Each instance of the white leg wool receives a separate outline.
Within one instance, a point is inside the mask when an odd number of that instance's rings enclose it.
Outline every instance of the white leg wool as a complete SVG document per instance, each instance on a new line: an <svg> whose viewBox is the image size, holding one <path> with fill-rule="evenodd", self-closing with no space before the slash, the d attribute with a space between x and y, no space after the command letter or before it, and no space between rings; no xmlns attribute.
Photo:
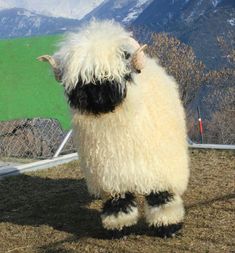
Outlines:
<svg viewBox="0 0 235 253"><path fill-rule="evenodd" d="M101 216L102 222L104 228L110 230L122 230L124 226L125 227L128 227L136 224L138 220L139 215L137 207L132 206L128 211L129 212L124 212L120 211L116 214L112 214L110 215L106 214L102 214Z"/></svg>
<svg viewBox="0 0 235 253"><path fill-rule="evenodd" d="M163 226L167 226L173 224L177 224L182 222L184 217L184 209L183 202L180 196L174 196L174 198L170 201L162 205L158 206L151 206L146 203L145 208L145 214L146 220L150 227L151 226L158 227Z"/></svg>

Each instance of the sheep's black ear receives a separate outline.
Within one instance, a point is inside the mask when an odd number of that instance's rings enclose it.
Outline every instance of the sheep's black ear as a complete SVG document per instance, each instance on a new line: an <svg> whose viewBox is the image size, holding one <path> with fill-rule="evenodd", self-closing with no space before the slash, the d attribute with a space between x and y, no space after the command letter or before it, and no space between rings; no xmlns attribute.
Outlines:
<svg viewBox="0 0 235 253"><path fill-rule="evenodd" d="M55 77L55 79L59 82L61 82L62 77L62 73L58 66L60 65L58 63L52 56L48 55L42 55L37 58L37 60L44 62L48 62L51 66L53 70Z"/></svg>

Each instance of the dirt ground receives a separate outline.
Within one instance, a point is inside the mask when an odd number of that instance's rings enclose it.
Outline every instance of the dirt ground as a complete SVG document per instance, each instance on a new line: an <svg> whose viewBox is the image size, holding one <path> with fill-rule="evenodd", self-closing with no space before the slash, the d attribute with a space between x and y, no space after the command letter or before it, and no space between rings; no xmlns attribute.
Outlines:
<svg viewBox="0 0 235 253"><path fill-rule="evenodd" d="M184 197L186 208L186 216L182 234L172 239L165 239L149 236L147 227L142 218L131 234L120 239L109 239L108 233L102 229L99 217L99 212L101 205L101 200L92 199L88 194L84 180L80 174L78 161L55 168L14 177L10 177L0 181L0 253L72 253L76 252L107 253L137 253L192 252L205 253L203 252L221 253L235 252L235 207L234 180L235 154L231 152L219 151L205 151L191 150L191 175L189 188ZM143 199L138 197L139 204L143 205Z"/></svg>

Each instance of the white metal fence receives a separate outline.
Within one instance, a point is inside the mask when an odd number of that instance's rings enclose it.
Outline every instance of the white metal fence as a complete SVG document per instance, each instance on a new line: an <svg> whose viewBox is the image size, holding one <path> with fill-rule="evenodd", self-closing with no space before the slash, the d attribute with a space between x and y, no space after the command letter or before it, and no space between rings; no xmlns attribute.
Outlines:
<svg viewBox="0 0 235 253"><path fill-rule="evenodd" d="M0 179L7 176L15 175L26 172L36 170L48 168L78 159L78 155L74 147L72 139L72 130L65 132L62 129L58 121L54 119L46 119L36 118L34 119L29 119L0 122ZM195 143L188 139L188 144L190 148L209 149L224 149L235 150L235 145L202 144Z"/></svg>
<svg viewBox="0 0 235 253"><path fill-rule="evenodd" d="M72 139L72 130L64 131L61 127L59 122L54 119L35 118L33 119L27 119L7 121L0 122L0 160L10 160L8 159L18 160L16 159L22 160L23 159L27 161L42 159L46 159L55 158L61 155L70 154L76 152ZM225 145L203 144L197 144L188 139L189 147L196 148L204 148L227 149L234 149L235 145Z"/></svg>

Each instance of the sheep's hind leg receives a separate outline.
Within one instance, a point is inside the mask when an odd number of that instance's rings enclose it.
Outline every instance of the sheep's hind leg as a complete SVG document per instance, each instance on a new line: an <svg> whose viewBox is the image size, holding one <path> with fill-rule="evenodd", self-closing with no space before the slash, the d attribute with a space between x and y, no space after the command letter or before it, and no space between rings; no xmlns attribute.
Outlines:
<svg viewBox="0 0 235 253"><path fill-rule="evenodd" d="M102 223L104 228L108 230L119 231L123 230L124 227L129 227L137 223L139 214L138 215L138 210L133 194L129 193L126 193L122 195L108 200L104 203L101 215Z"/></svg>
<svg viewBox="0 0 235 253"><path fill-rule="evenodd" d="M174 237L179 231L182 227L182 223L184 216L184 211L183 202L180 196L172 194L167 191L152 193L145 197L146 201L145 210L145 214L146 220L149 225L151 229L152 234L158 236L163 237Z"/></svg>

